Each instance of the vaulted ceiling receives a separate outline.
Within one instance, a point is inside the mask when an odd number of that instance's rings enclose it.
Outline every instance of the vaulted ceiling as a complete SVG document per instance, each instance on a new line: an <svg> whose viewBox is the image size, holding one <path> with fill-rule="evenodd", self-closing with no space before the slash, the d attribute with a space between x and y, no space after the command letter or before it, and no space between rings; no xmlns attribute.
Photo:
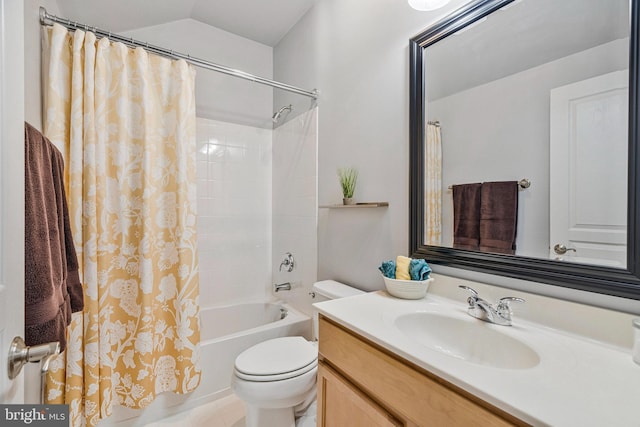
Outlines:
<svg viewBox="0 0 640 427"><path fill-rule="evenodd" d="M143 27L157 25L180 19L191 18L269 46L275 46L281 39L312 6L316 0L108 0L56 0L62 17L114 32L121 32Z"/></svg>

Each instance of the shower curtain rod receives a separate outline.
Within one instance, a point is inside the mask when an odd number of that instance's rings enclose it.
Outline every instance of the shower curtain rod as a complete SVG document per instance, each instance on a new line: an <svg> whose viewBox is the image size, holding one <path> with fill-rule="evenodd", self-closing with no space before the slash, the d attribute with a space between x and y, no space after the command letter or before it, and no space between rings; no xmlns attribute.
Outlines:
<svg viewBox="0 0 640 427"><path fill-rule="evenodd" d="M41 25L53 25L53 23L57 23L71 30L78 30L90 31L96 34L100 38L106 37L106 38L120 42L130 47L141 47L150 52L173 59L182 59L195 66L211 70L287 91L309 97L314 99L318 99L318 93L317 89L307 90L258 76L239 70L216 64L212 62L200 59L166 49L119 35L114 33L49 14L44 7L40 7L40 21Z"/></svg>

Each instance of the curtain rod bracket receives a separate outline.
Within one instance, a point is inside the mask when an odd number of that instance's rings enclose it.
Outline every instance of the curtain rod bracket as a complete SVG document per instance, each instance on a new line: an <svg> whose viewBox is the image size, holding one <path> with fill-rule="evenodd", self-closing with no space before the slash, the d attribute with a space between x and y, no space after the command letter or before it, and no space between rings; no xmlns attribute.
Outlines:
<svg viewBox="0 0 640 427"><path fill-rule="evenodd" d="M47 20L47 13L45 8L41 6L39 8L39 14L40 24L43 25L48 25Z"/></svg>

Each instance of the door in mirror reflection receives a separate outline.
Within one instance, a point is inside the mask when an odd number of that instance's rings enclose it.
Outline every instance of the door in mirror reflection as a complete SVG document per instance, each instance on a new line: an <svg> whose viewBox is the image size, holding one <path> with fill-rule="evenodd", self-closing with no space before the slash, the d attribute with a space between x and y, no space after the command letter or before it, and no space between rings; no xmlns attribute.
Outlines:
<svg viewBox="0 0 640 427"><path fill-rule="evenodd" d="M550 136L550 259L622 267L626 267L626 245L627 215L626 169L619 166L627 164L628 92L628 72L617 71L553 89L551 93Z"/></svg>

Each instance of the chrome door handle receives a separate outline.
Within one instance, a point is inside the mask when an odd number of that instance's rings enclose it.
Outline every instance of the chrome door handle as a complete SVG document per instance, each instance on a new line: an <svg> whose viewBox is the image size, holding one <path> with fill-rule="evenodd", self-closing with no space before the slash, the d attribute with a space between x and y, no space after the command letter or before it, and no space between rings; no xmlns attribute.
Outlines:
<svg viewBox="0 0 640 427"><path fill-rule="evenodd" d="M24 365L29 362L38 362L48 357L48 356L58 354L60 350L60 346L58 341L32 346L27 346L21 337L14 337L11 343L8 356L8 377L12 380L16 378L20 373Z"/></svg>
<svg viewBox="0 0 640 427"><path fill-rule="evenodd" d="M567 248L565 245L561 244L556 244L553 249L556 254L562 255L569 251L577 252L575 248Z"/></svg>

